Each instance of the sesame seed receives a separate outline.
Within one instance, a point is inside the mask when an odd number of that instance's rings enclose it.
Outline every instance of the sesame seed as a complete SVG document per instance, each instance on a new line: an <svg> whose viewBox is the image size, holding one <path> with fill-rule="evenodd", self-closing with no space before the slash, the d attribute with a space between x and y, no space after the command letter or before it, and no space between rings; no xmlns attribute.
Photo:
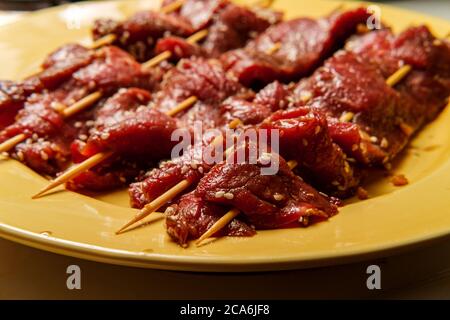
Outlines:
<svg viewBox="0 0 450 320"><path fill-rule="evenodd" d="M201 166L199 167L198 168L199 173L203 174L204 172L203 166L202 168Z"/></svg>
<svg viewBox="0 0 450 320"><path fill-rule="evenodd" d="M302 91L300 94L300 101L305 103L309 101L312 97L312 93L309 91Z"/></svg>
<svg viewBox="0 0 450 320"><path fill-rule="evenodd" d="M225 194L225 192L223 191L219 191L217 192L216 192L214 196L216 197L214 198L222 198Z"/></svg>
<svg viewBox="0 0 450 320"><path fill-rule="evenodd" d="M222 196L225 196L223 197L229 200L233 199L234 198L234 194L230 193L226 193Z"/></svg>
<svg viewBox="0 0 450 320"><path fill-rule="evenodd" d="M319 127L318 125L315 129L315 134L318 135L316 134L320 133L321 129L320 125Z"/></svg>
<svg viewBox="0 0 450 320"><path fill-rule="evenodd" d="M39 138L37 134L35 133L33 133L32 138L33 140L37 140Z"/></svg>
<svg viewBox="0 0 450 320"><path fill-rule="evenodd" d="M352 147L352 151L355 151L359 149L359 146L357 144L353 144Z"/></svg>
<svg viewBox="0 0 450 320"><path fill-rule="evenodd" d="M83 141L86 141L88 137L86 136L88 135L82 134L80 136L79 134L79 139Z"/></svg>
<svg viewBox="0 0 450 320"><path fill-rule="evenodd" d="M183 165L183 167L181 169L181 173L184 174L188 172L189 169L190 168L185 165Z"/></svg>
<svg viewBox="0 0 450 320"><path fill-rule="evenodd" d="M350 171L350 167L347 161L344 163L344 170L347 174L350 173L351 169Z"/></svg>
<svg viewBox="0 0 450 320"><path fill-rule="evenodd" d="M389 142L388 141L384 136L381 141L380 145L382 148L386 148L389 146Z"/></svg>
<svg viewBox="0 0 450 320"><path fill-rule="evenodd" d="M335 180L336 181L332 181L332 185L337 186L339 185L339 182Z"/></svg>
<svg viewBox="0 0 450 320"><path fill-rule="evenodd" d="M88 120L87 122L86 120L86 126L89 126L90 127L94 125L96 123L92 120Z"/></svg>
<svg viewBox="0 0 450 320"><path fill-rule="evenodd" d="M101 135L101 139L105 140L109 138L110 134L109 136L109 133L102 133Z"/></svg>
<svg viewBox="0 0 450 320"><path fill-rule="evenodd" d="M378 139L376 136L372 136L371 135L370 140L372 143L375 143L379 140Z"/></svg>
<svg viewBox="0 0 450 320"><path fill-rule="evenodd" d="M192 169L196 170L197 168L197 163L193 162L192 161L190 165Z"/></svg>
<svg viewBox="0 0 450 320"><path fill-rule="evenodd" d="M74 123L74 127L77 128L81 128L82 127L82 123L79 121L78 121Z"/></svg>
<svg viewBox="0 0 450 320"><path fill-rule="evenodd" d="M119 177L120 182L125 183L126 182L126 178L122 176Z"/></svg>
<svg viewBox="0 0 450 320"><path fill-rule="evenodd" d="M173 215L176 211L177 210L173 207L172 206L168 207L165 211L165 214L168 215Z"/></svg>
<svg viewBox="0 0 450 320"><path fill-rule="evenodd" d="M277 193L276 192L273 196L273 197L276 201L280 201L284 199L284 195Z"/></svg>

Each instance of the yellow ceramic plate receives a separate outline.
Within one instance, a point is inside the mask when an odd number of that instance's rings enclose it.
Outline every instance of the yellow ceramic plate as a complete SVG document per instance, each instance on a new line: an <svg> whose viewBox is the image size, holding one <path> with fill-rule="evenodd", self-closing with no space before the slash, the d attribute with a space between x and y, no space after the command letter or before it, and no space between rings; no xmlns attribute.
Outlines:
<svg viewBox="0 0 450 320"><path fill-rule="evenodd" d="M0 160L0 236L5 238L48 251L104 262L143 267L196 271L242 271L275 270L330 264L387 253L445 235L450 234L450 109L447 109L437 120L423 130L415 139L395 168L396 172L405 174L411 182L408 186L395 189L383 175L367 185L372 199L365 201L352 201L341 210L340 214L328 221L306 229L279 230L260 232L253 238L224 238L199 248L192 245L186 250L171 242L166 234L161 216L154 215L147 226L117 237L114 232L137 212L129 208L126 190L92 198L64 191L33 201L29 197L47 184L46 180L14 160ZM135 11L158 3L147 0L139 1L90 3L60 7L31 14L19 21L0 29L0 78L18 79L34 72L47 53L62 44L72 41L89 42L89 27L93 19L104 16L122 19ZM426 23L441 37L450 30L450 22L403 10L382 6L382 18L398 31L412 24ZM314 16L325 15L342 2L277 0L276 7L285 11L288 17L307 15ZM355 6L349 2L345 6Z"/></svg>

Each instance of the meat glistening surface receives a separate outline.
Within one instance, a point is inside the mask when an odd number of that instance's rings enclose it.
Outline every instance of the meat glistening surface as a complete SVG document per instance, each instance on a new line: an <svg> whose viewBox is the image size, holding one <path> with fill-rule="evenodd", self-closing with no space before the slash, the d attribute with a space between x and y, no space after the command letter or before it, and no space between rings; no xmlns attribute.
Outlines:
<svg viewBox="0 0 450 320"><path fill-rule="evenodd" d="M18 112L16 121L0 132L0 143L19 134L25 134L28 138L25 142L18 145L12 152L14 157L24 162L33 169L42 174L53 175L63 170L70 160L70 144L79 132L79 128L75 128L75 124L81 117L84 121L91 120L82 114L74 117L74 121L65 119L58 106L68 106L81 99L91 92L99 90L106 96L121 87L138 86L145 88L153 88L157 84L155 73L142 70L140 64L136 63L132 57L125 52L115 47L105 47L90 56L89 62L73 73L52 71L52 74L64 75L64 79L59 86L41 93L35 93L29 96L24 102L24 108ZM66 46L48 57L44 65L50 68L59 64L72 65L69 61L64 63L57 61L72 58L79 60L77 54L83 56L79 51L85 52L78 47ZM56 79L51 82L56 84ZM71 51L75 50L76 54Z"/></svg>
<svg viewBox="0 0 450 320"><path fill-rule="evenodd" d="M93 52L83 46L75 44L67 44L50 53L42 65L41 71L19 82L9 81L0 81L0 130L13 123L17 112L22 109L27 98L33 94L39 93L45 90L53 90L71 77L74 72L90 63L93 58Z"/></svg>
<svg viewBox="0 0 450 320"><path fill-rule="evenodd" d="M278 22L283 15L268 10L264 15L259 15L245 7L236 5L227 0L211 1L190 0L184 2L180 10L170 13L165 13L151 10L139 12L123 22L119 22L111 19L100 19L96 21L92 31L94 39L98 39L107 35L113 34L117 37L113 43L132 54L138 61L143 62L149 59L155 55L155 46L158 41L169 36L175 36L184 38L202 29L209 28L209 32L204 44L205 52L210 56L219 54L227 50L237 48L245 44L252 36L266 29L269 25ZM174 1L163 1L163 7Z"/></svg>
<svg viewBox="0 0 450 320"><path fill-rule="evenodd" d="M446 43L434 45L435 39L425 27L408 29L393 39L401 39L404 47L386 48L382 46L387 39L380 34L389 35L389 31L379 31L375 33L369 33L354 40L364 43L376 34L380 37L378 42L367 41L376 48L382 47L375 60L386 59L387 63L380 63L357 52L341 51L330 59L309 78L300 82L295 90L294 99L301 101L300 96L309 96L307 104L326 113L330 120L330 128L333 140L341 146L348 155L365 164L376 165L389 163L405 146L414 132L437 115L447 103L447 98L450 94L449 68L450 64L450 52ZM426 38L422 35L421 50L434 58L422 59L421 68L418 64L395 88L391 88L385 83L390 71L386 72L385 67L392 64L397 51L404 52L410 45L410 41L416 42L418 32L427 34ZM395 64L400 65L406 61L395 57ZM344 123L339 120L347 114L350 118ZM376 57L370 53L369 57Z"/></svg>
<svg viewBox="0 0 450 320"><path fill-rule="evenodd" d="M315 19L307 18L299 18L279 23L269 28L244 48L229 52L223 55L221 59L227 69L235 75L241 82L247 86L267 84L275 80L288 81L297 80L309 74L337 49L341 46L347 38L356 32L357 25L366 22L370 15L364 7L344 12L337 11L326 18ZM272 53L272 48L278 44L280 48Z"/></svg>
<svg viewBox="0 0 450 320"><path fill-rule="evenodd" d="M272 153L271 157L279 162L279 169L276 175L261 175L262 165L245 163L232 164L224 162L213 167L200 181L197 188L193 193L183 197L176 205L169 207L166 219L167 230L172 239L183 246L189 238L197 238L201 235L220 217L216 215L223 215L229 208L234 207L243 212L244 222L236 218L226 229L221 230L221 235L254 235L245 223L245 220L257 229L283 228L305 226L315 222L325 220L337 213L337 207L330 198L318 192L293 173L285 161L276 154Z"/></svg>

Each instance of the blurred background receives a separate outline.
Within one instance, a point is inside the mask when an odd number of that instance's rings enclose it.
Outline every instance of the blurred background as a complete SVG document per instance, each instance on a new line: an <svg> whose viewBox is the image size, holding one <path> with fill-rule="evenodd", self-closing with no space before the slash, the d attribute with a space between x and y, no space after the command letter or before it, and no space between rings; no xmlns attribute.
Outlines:
<svg viewBox="0 0 450 320"><path fill-rule="evenodd" d="M450 19L450 0L396 0L390 1L388 0L380 1L375 0L371 2L379 2L391 4L398 6L415 10L449 19ZM79 2L75 0L0 0L0 10L7 11L23 11L36 10L56 5L58 5L70 2Z"/></svg>

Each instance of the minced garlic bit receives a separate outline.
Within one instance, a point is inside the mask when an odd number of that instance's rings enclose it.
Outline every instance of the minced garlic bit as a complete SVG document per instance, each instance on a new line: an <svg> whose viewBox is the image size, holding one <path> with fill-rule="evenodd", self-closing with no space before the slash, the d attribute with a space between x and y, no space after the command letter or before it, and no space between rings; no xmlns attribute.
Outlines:
<svg viewBox="0 0 450 320"><path fill-rule="evenodd" d="M350 112L344 112L341 116L339 120L341 122L349 122L353 119L354 115L354 113Z"/></svg>
<svg viewBox="0 0 450 320"><path fill-rule="evenodd" d="M362 187L358 187L356 192L358 199L363 200L365 200L369 198L369 195L367 190Z"/></svg>
<svg viewBox="0 0 450 320"><path fill-rule="evenodd" d="M225 193L224 191L217 191L215 194L215 198L220 198L224 197Z"/></svg>
<svg viewBox="0 0 450 320"><path fill-rule="evenodd" d="M225 196L223 197L229 200L233 199L234 198L234 194L230 193L226 193L222 196Z"/></svg>
<svg viewBox="0 0 450 320"><path fill-rule="evenodd" d="M42 152L41 150L40 155L42 159L43 160L45 161L49 159L47 158L49 158L47 153L43 151Z"/></svg>
<svg viewBox="0 0 450 320"><path fill-rule="evenodd" d="M383 137L381 141L380 146L383 148L388 148L389 144L388 140L384 137Z"/></svg>
<svg viewBox="0 0 450 320"><path fill-rule="evenodd" d="M397 174L399 175L394 175L391 179L392 184L395 186L403 186L408 184L409 182L407 178L402 174Z"/></svg>

